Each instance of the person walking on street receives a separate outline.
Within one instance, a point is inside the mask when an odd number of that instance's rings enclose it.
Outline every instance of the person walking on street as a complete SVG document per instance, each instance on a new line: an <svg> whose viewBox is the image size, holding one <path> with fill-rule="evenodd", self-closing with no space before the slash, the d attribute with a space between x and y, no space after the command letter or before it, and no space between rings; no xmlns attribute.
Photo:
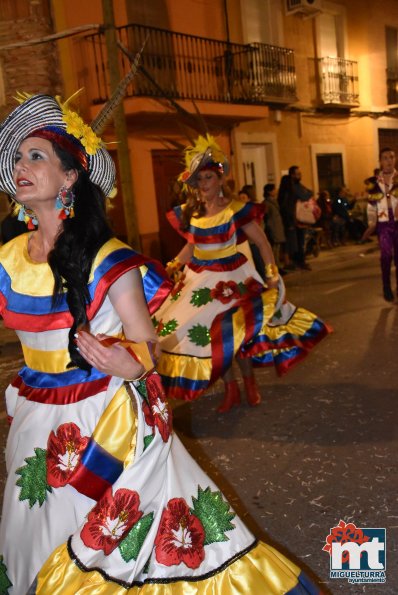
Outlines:
<svg viewBox="0 0 398 595"><path fill-rule="evenodd" d="M389 302L395 301L391 285L391 264L394 259L396 283L396 291L398 287L398 173L395 168L396 158L395 153L389 146L381 149L379 157L380 161L380 173L365 180L365 184L368 195L368 204L367 208L368 226L362 237L361 241L366 241L372 233L376 232L379 240L382 281L384 299Z"/></svg>
<svg viewBox="0 0 398 595"><path fill-rule="evenodd" d="M279 373L286 372L294 361L298 361L323 337L329 332L329 328L313 314L302 308L297 308L285 300L284 286L275 263L271 246L257 221L263 219L263 206L258 203L237 201L226 194L224 180L229 168L228 160L212 136L198 137L194 146L185 151L186 170L181 174L181 178L192 190L194 203L178 206L167 214L169 222L186 240L186 245L168 265L167 270L171 273L182 270L175 289L155 314L153 321L159 335L161 353L158 370L162 376L167 396L176 399L192 400L200 397L217 378L223 377L225 385L224 399L218 409L218 413L225 413L241 402L239 386L233 372L233 363L235 358L241 370L248 404L252 406L260 403L260 395L254 378L253 365L274 365ZM239 243L247 237L257 245L265 265L266 283L252 265L239 251Z"/></svg>

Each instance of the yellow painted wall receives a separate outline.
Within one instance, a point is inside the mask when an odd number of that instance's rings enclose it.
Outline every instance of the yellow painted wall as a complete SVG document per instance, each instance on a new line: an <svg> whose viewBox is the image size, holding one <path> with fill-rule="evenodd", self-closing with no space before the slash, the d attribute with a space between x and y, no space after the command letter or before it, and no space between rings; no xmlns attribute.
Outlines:
<svg viewBox="0 0 398 595"><path fill-rule="evenodd" d="M316 174L311 149L313 145L343 147L345 181L353 192L361 192L363 180L377 164L377 127L398 127L398 118L379 116L386 107L386 90L385 25L398 26L398 0L384 0L382 6L376 1L348 0L335 0L336 4L345 7L347 30L346 38L348 51L347 58L358 61L360 107L350 113L335 112L328 114L314 113L317 104L315 80L316 38L317 27L315 19L283 15L284 45L295 50L298 102L280 111L280 122L276 122L274 105L267 117L237 125L236 132L246 135L247 143L251 138L274 137L277 182L281 172L294 163L302 168L304 182L313 189L316 184ZM117 26L132 22L210 38L226 40L226 26L223 0L152 0L148 2L137 2L114 0L115 19ZM155 190L153 180L151 150L164 148L157 135L133 132L129 138L134 188L141 234L151 234L158 230ZM84 83L90 85L93 76L84 44L70 39L59 43L67 96ZM57 31L86 23L102 22L102 1L52 0ZM241 0L227 0L230 40L242 43ZM207 104L204 109L216 113L231 107L227 104ZM240 153L235 146L234 170L239 185ZM154 100L141 99L149 105L153 110ZM89 107L81 99L82 109ZM186 142L182 134L178 140Z"/></svg>

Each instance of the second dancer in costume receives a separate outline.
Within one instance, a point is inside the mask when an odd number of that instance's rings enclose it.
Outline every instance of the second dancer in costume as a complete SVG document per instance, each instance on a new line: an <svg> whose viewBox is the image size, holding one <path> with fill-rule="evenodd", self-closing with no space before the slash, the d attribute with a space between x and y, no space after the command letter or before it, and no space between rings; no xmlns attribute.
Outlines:
<svg viewBox="0 0 398 595"><path fill-rule="evenodd" d="M223 183L229 167L226 157L214 139L208 135L200 138L185 153L186 169L179 178L193 191L186 204L174 208L168 215L170 223L188 241L175 259L168 264L168 272L178 278L173 292L152 318L159 337L162 353L158 369L163 378L167 394L171 398L190 400L196 399L216 380L222 376L225 383L225 396L217 411L224 413L241 402L239 386L233 375L232 366L235 357L241 369L248 403L256 406L261 400L252 370L253 365L275 365L277 372L282 375L296 362L301 360L331 329L315 315L284 300L284 287L276 266L271 246L257 221L263 217L262 205L243 203L226 195ZM238 244L246 238L257 245L265 264L266 285L254 268L240 252Z"/></svg>

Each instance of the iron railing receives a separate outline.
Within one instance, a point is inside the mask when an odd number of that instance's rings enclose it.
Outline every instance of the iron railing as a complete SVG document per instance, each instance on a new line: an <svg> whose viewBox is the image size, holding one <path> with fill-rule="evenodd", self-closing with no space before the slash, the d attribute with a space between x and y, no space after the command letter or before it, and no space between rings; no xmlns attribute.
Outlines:
<svg viewBox="0 0 398 595"><path fill-rule="evenodd" d="M356 61L347 60L340 58L325 57L318 60L319 68L320 92L320 98L324 105L330 104L334 105L355 106L359 105L358 76L358 65Z"/></svg>
<svg viewBox="0 0 398 595"><path fill-rule="evenodd" d="M287 104L296 101L296 79L293 50L261 43L243 44L229 43L212 39L172 32L162 29L132 24L117 28L117 36L120 43L133 55L138 51L149 34L142 57L140 73L128 88L126 96L166 97L176 99L206 100L219 102L263 104L276 103ZM93 92L93 103L102 103L108 98L109 84L106 63L106 51L104 35L100 33L85 37L90 45L95 62L97 87ZM121 53L121 69L123 74L127 73L130 67L129 59Z"/></svg>
<svg viewBox="0 0 398 595"><path fill-rule="evenodd" d="M398 104L398 70L392 69L387 69L386 73L387 75L387 103L390 105L394 105Z"/></svg>

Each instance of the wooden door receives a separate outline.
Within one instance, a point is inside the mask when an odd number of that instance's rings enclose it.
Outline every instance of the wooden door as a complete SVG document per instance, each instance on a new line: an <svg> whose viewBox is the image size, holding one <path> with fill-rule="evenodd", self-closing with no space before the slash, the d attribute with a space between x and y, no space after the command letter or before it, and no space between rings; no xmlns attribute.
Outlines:
<svg viewBox="0 0 398 595"><path fill-rule="evenodd" d="M180 198L178 194L176 181L183 168L181 152L172 150L152 150L152 157L159 224L159 239L161 254L161 259L164 264L176 256L185 243L185 241L172 227L166 218L166 212L179 203Z"/></svg>

